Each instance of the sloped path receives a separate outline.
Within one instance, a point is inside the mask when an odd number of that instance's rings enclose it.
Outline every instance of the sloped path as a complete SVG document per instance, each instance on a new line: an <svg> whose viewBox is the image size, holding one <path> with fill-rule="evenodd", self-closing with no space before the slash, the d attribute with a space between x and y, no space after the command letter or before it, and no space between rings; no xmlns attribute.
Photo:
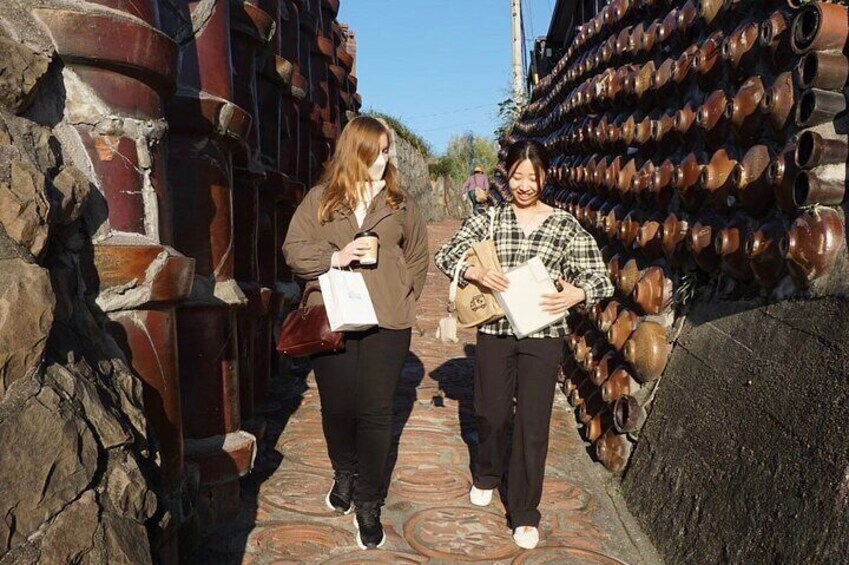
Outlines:
<svg viewBox="0 0 849 565"><path fill-rule="evenodd" d="M444 315L448 280L432 266L419 309L421 335L414 331L412 349L396 399L397 461L383 514L388 540L383 550L363 552L355 548L353 516L340 517L325 509L324 500L332 475L321 430L318 394L312 376L280 389L280 409L269 415L265 454L258 460L255 471L243 484L243 511L237 522L208 538L196 561L204 563L270 564L275 563L393 563L397 564L477 562L481 563L618 564L660 563L656 552L626 510L614 480L600 465L591 461L564 394L556 394L542 512L542 544L534 551L522 551L513 544L500 499L484 510L468 504L470 454L476 439L472 406L472 380L474 357L474 331L462 331L459 344L445 345L433 336L439 319ZM460 225L455 220L429 226L432 250L448 239Z"/></svg>

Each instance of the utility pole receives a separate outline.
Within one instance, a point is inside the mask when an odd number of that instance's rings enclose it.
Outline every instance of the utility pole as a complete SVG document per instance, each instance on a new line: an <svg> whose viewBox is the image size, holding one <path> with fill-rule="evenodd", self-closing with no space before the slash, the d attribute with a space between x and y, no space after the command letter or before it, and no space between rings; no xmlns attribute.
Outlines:
<svg viewBox="0 0 849 565"><path fill-rule="evenodd" d="M518 104L523 104L525 96L524 79L523 56L522 17L522 9L521 0L511 0L512 6L512 31L513 53L513 91L514 101Z"/></svg>

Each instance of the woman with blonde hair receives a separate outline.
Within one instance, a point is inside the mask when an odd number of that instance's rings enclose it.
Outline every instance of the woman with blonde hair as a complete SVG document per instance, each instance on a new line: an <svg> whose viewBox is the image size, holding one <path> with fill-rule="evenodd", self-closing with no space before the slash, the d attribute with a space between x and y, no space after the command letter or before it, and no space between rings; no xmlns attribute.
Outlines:
<svg viewBox="0 0 849 565"><path fill-rule="evenodd" d="M324 436L334 471L334 481L325 501L330 508L347 515L354 508L357 542L362 549L380 547L386 540L380 520L386 464L391 444L393 396L410 344L416 304L424 285L429 261L426 226L413 201L400 189L397 169L389 162L390 130L372 117L356 117L346 127L337 142L335 153L318 185L309 191L293 216L282 251L293 273L312 284L332 267L351 269L363 275L378 319L378 327L363 332L346 332L344 351L311 357L320 396ZM376 265L362 264L370 247L360 235L366 232L379 240ZM309 301L320 300L320 293L312 293Z"/></svg>

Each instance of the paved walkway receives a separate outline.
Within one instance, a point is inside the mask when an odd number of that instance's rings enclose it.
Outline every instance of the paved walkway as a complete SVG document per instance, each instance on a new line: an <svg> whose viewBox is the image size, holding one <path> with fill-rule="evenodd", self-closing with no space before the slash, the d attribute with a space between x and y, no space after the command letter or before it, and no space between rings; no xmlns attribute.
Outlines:
<svg viewBox="0 0 849 565"><path fill-rule="evenodd" d="M255 472L243 483L243 514L225 532L210 536L197 560L202 563L270 564L275 563L392 563L399 564L475 562L486 563L611 564L659 564L657 554L628 513L617 491L617 482L598 464L591 461L564 394L556 395L543 503L542 542L535 551L522 551L513 544L502 503L497 498L487 510L471 506L468 501L470 455L476 439L472 409L472 377L474 358L474 331L463 331L458 344L444 345L433 336L438 321L444 314L448 280L432 266L419 311L421 335L414 331L413 344L396 400L397 460L382 519L389 539L383 550L363 552L356 548L352 516L340 517L325 509L324 500L332 475L321 430L318 394L311 376L293 389L277 391L285 407L269 417L265 454L258 460ZM459 227L458 221L429 226L433 250Z"/></svg>

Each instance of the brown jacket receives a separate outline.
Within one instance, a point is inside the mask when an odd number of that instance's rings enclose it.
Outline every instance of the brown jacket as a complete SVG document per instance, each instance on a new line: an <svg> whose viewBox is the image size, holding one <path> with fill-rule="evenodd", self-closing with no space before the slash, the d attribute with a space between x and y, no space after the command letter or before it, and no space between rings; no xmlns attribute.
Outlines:
<svg viewBox="0 0 849 565"><path fill-rule="evenodd" d="M414 202L408 196L404 204L396 211L391 210L386 203L385 190L377 194L368 210L362 226L358 227L353 212L349 210L336 213L331 221L321 224L317 218L323 186L318 186L310 190L294 214L283 247L283 252L288 265L297 276L308 281L313 281L330 269L332 252L340 250L353 240L356 233L366 230L375 231L379 236L379 250L377 267L359 267L354 263L352 269L362 274L374 305L380 328L401 329L411 328L415 322L415 305L424 287L429 261L426 225ZM320 293L313 293L309 304L320 303Z"/></svg>

